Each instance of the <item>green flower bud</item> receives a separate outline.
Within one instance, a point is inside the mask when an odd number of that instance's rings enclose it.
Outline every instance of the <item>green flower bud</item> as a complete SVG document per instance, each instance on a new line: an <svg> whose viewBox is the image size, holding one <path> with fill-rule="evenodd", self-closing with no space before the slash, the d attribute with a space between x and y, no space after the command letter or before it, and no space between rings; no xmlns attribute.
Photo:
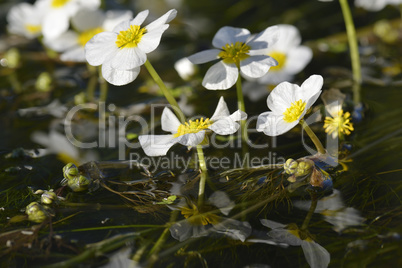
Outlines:
<svg viewBox="0 0 402 268"><path fill-rule="evenodd" d="M298 162L296 160L289 158L285 163L283 168L284 168L285 173L289 174L290 175L294 174L295 173L298 166Z"/></svg>
<svg viewBox="0 0 402 268"><path fill-rule="evenodd" d="M73 178L68 180L67 184L74 192L78 192L87 190L88 189L90 184L91 184L91 179L81 175L74 177Z"/></svg>
<svg viewBox="0 0 402 268"><path fill-rule="evenodd" d="M52 204L56 199L57 201L57 195L52 191L44 191L44 192L41 196L41 203L49 205L50 204Z"/></svg>
<svg viewBox="0 0 402 268"><path fill-rule="evenodd" d="M63 167L63 176L68 180L70 180L77 176L79 173L79 171L77 167L72 163L68 163L67 165Z"/></svg>
<svg viewBox="0 0 402 268"><path fill-rule="evenodd" d="M5 67L12 68L17 68L19 64L20 60L20 54L19 50L15 48L10 48L6 53L4 57L5 58L1 60L1 65Z"/></svg>
<svg viewBox="0 0 402 268"><path fill-rule="evenodd" d="M42 72L38 77L36 81L35 86L36 90L44 92L46 92L50 91L51 87L52 79L49 73L47 72Z"/></svg>
<svg viewBox="0 0 402 268"><path fill-rule="evenodd" d="M299 161L295 174L296 177L299 177L304 176L310 173L311 172L314 165L314 162L310 160L306 159Z"/></svg>
<svg viewBox="0 0 402 268"><path fill-rule="evenodd" d="M36 202L31 202L26 208L25 212L28 216L28 220L38 223L40 223L47 219L49 216L49 214L43 206Z"/></svg>

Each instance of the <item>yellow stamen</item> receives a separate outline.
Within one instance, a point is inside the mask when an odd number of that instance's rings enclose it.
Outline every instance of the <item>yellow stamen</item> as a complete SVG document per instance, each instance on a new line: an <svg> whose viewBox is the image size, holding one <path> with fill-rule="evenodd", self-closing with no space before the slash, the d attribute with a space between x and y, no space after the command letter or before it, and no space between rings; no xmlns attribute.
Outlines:
<svg viewBox="0 0 402 268"><path fill-rule="evenodd" d="M125 31L120 31L120 32L117 37L116 44L119 48L129 48L136 47L141 40L142 36L146 33L146 29L141 27L137 25L130 25L129 29Z"/></svg>
<svg viewBox="0 0 402 268"><path fill-rule="evenodd" d="M285 65L287 58L286 54L285 54L281 52L275 51L270 53L269 52L269 56L275 59L278 63L278 65L270 68L270 71L278 71L282 70Z"/></svg>
<svg viewBox="0 0 402 268"><path fill-rule="evenodd" d="M220 217L212 213L208 212L201 212L195 204L190 204L190 207L182 207L181 209L181 213L188 221L191 225L199 226L202 225L215 224L219 223L219 221Z"/></svg>
<svg viewBox="0 0 402 268"><path fill-rule="evenodd" d="M85 45L91 38L97 34L102 32L104 31L102 27L97 27L99 28L95 28L87 30L79 34L78 41L78 42L81 46L85 46Z"/></svg>
<svg viewBox="0 0 402 268"><path fill-rule="evenodd" d="M249 57L248 53L251 48L247 45L245 43L239 42L234 43L236 44L230 43L232 44L226 44L226 45L222 47L222 50L218 55L225 63L230 64L235 63L238 68L240 65L240 61L241 61Z"/></svg>
<svg viewBox="0 0 402 268"><path fill-rule="evenodd" d="M338 135L341 139L344 135L350 135L353 130L354 132L353 123L349 122L351 121L351 116L349 112L343 113L343 109L339 110L337 116L333 118L331 117L326 117L324 123L324 128L326 133L331 134L335 139Z"/></svg>
<svg viewBox="0 0 402 268"><path fill-rule="evenodd" d="M25 28L29 33L33 34L37 33L41 31L41 25L26 24L25 27Z"/></svg>
<svg viewBox="0 0 402 268"><path fill-rule="evenodd" d="M204 121L204 118L202 118L194 121L190 120L189 121L188 123L186 122L178 127L177 133L174 134L174 137L178 137L184 135L184 134L195 133L199 132L199 131L207 129L212 123L209 118L206 118Z"/></svg>
<svg viewBox="0 0 402 268"><path fill-rule="evenodd" d="M303 102L301 99L291 104L291 107L287 108L285 112L283 113L284 117L284 121L288 123L294 122L294 121L298 120L304 111L305 110L306 102Z"/></svg>
<svg viewBox="0 0 402 268"><path fill-rule="evenodd" d="M59 8L63 6L68 2L71 0L52 0L51 6L54 8Z"/></svg>

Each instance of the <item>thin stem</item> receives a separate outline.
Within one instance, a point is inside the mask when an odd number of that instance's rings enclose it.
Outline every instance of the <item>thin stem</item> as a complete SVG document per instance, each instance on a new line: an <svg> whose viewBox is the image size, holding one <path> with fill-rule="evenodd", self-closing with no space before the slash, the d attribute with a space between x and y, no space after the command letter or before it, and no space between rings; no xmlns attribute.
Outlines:
<svg viewBox="0 0 402 268"><path fill-rule="evenodd" d="M94 67L88 64L87 66L90 74L90 79L87 86L87 101L92 102L95 100L94 94L97 82L98 82L97 71L96 67Z"/></svg>
<svg viewBox="0 0 402 268"><path fill-rule="evenodd" d="M348 40L349 45L352 68L354 84L353 90L354 94L354 101L356 105L360 103L360 85L362 81L361 70L360 59L359 55L357 38L354 24L352 16L347 0L339 0L341 7L345 23Z"/></svg>
<svg viewBox="0 0 402 268"><path fill-rule="evenodd" d="M101 102L106 102L107 97L108 93L108 85L102 75L101 68L99 67L99 74L100 92L100 96L99 98Z"/></svg>
<svg viewBox="0 0 402 268"><path fill-rule="evenodd" d="M325 154L326 152L323 146L318 138L308 125L304 120L301 120L300 123L301 124L303 128L309 136L311 140L312 140L317 150L320 154Z"/></svg>
<svg viewBox="0 0 402 268"><path fill-rule="evenodd" d="M198 203L198 205L199 209L203 205L205 196L205 185L207 178L208 175L205 161L204 156L203 150L201 145L197 145L197 154L200 167L201 171L201 176L199 184Z"/></svg>
<svg viewBox="0 0 402 268"><path fill-rule="evenodd" d="M238 104L238 109L243 112L245 112L245 107L243 94L242 90L242 86L240 72L237 80L236 83L237 94ZM246 122L245 120L241 120L240 125L241 123L241 134L242 140L245 144L247 142L248 138L246 126L245 127Z"/></svg>
<svg viewBox="0 0 402 268"><path fill-rule="evenodd" d="M306 230L313 214L317 206L318 200L318 199L316 195L317 194L311 193L311 199L312 199L311 203L310 208L302 225L301 230Z"/></svg>
<svg viewBox="0 0 402 268"><path fill-rule="evenodd" d="M185 117L182 111L174 98L164 83L149 61L148 59L144 64L147 69L149 73L152 77L157 85L158 85L165 97L172 107L175 113L181 122L182 123L186 122L185 121Z"/></svg>

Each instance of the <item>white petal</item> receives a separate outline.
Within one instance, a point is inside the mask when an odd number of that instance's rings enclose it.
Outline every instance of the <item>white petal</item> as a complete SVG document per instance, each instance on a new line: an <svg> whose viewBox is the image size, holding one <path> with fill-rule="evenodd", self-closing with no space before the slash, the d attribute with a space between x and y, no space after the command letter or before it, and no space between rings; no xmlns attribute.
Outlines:
<svg viewBox="0 0 402 268"><path fill-rule="evenodd" d="M322 91L321 90L314 95L310 97L307 101L305 109L303 113L303 117L304 115L307 111L316 101L319 97Z"/></svg>
<svg viewBox="0 0 402 268"><path fill-rule="evenodd" d="M189 60L194 64L200 64L219 59L218 54L222 51L218 49L209 49L211 50L207 50L196 53L188 57Z"/></svg>
<svg viewBox="0 0 402 268"><path fill-rule="evenodd" d="M104 21L102 26L105 31L111 31L120 23L124 21L128 21L132 19L133 13L129 10L123 10L125 11L119 10L110 10L106 12L106 17Z"/></svg>
<svg viewBox="0 0 402 268"><path fill-rule="evenodd" d="M196 133L191 133L182 135L182 136L177 137L177 142L183 145L193 147L193 146L197 146L199 144L204 140L205 134L205 130L203 130Z"/></svg>
<svg viewBox="0 0 402 268"><path fill-rule="evenodd" d="M210 119L211 121L215 121L220 119L223 118L228 117L230 114L229 110L227 106L226 102L225 102L223 97L220 97L220 98L214 113L212 117Z"/></svg>
<svg viewBox="0 0 402 268"><path fill-rule="evenodd" d="M110 64L106 63L105 62L102 66L102 75L105 79L105 80L114 85L118 86L125 85L135 80L138 75L140 71L140 67L136 67L132 69L128 70L123 70L111 68Z"/></svg>
<svg viewBox="0 0 402 268"><path fill-rule="evenodd" d="M149 10L145 10L137 14L135 18L134 19L130 21L130 25L140 25L144 22L147 17L149 13ZM124 30L127 30L128 26L127 28Z"/></svg>
<svg viewBox="0 0 402 268"><path fill-rule="evenodd" d="M117 34L113 32L103 32L96 35L86 43L85 48L85 53L86 59L90 65L96 66L101 65L110 54L117 53L118 49L115 42L116 40Z"/></svg>
<svg viewBox="0 0 402 268"><path fill-rule="evenodd" d="M63 52L75 46L78 46L78 34L73 31L68 31L53 39L44 38L44 43L50 48L58 52Z"/></svg>
<svg viewBox="0 0 402 268"><path fill-rule="evenodd" d="M300 45L301 41L301 37L299 32L297 28L295 26L291 25L283 24L277 25L278 27L278 40L272 46L270 43L269 48L271 50L275 50L276 48L280 51L287 52L295 48Z"/></svg>
<svg viewBox="0 0 402 268"><path fill-rule="evenodd" d="M251 233L252 229L249 223L247 222L242 222L228 218L224 220L217 224L213 225L213 228L216 233L224 234L224 235L236 240L240 240L240 241L244 242Z"/></svg>
<svg viewBox="0 0 402 268"><path fill-rule="evenodd" d="M273 229L282 228L286 227L286 225L280 223L265 219L260 219L261 224L269 228Z"/></svg>
<svg viewBox="0 0 402 268"><path fill-rule="evenodd" d="M167 151L176 143L175 138L171 135L141 135L138 139L145 153L149 156L159 156L166 155Z"/></svg>
<svg viewBox="0 0 402 268"><path fill-rule="evenodd" d="M99 27L101 27L105 18L105 16L103 12L99 10L85 9L81 9L72 17L71 22L74 28L80 32Z"/></svg>
<svg viewBox="0 0 402 268"><path fill-rule="evenodd" d="M142 50L145 53L149 53L153 51L157 48L160 43L161 38L164 31L170 26L168 25L161 25L159 29L151 31L148 31L141 39L140 43L138 44L138 48Z"/></svg>
<svg viewBox="0 0 402 268"><path fill-rule="evenodd" d="M299 97L300 99L307 100L313 96L314 96L319 92L320 92L323 85L323 77L320 75L312 75L306 80L305 80L301 86L301 89Z"/></svg>
<svg viewBox="0 0 402 268"><path fill-rule="evenodd" d="M77 46L61 54L60 58L62 61L81 62L85 62L85 52L83 47L81 46Z"/></svg>
<svg viewBox="0 0 402 268"><path fill-rule="evenodd" d="M229 135L234 133L239 129L240 125L229 117L224 118L220 119L212 124L209 128L210 129L216 133L220 135Z"/></svg>
<svg viewBox="0 0 402 268"><path fill-rule="evenodd" d="M52 11L47 14L44 18L42 31L45 38L52 39L57 37L63 33L68 30L69 24L69 19L67 14L61 10L62 11Z"/></svg>
<svg viewBox="0 0 402 268"><path fill-rule="evenodd" d="M232 65L225 64L221 61L209 68L202 82L202 84L205 88L213 90L222 90L227 89L233 86L236 82L238 78L238 70L235 64L230 64Z"/></svg>
<svg viewBox="0 0 402 268"><path fill-rule="evenodd" d="M277 228L268 232L268 236L275 240L275 241L288 244L293 246L297 246L301 245L303 241L299 238L294 235L287 230L285 229Z"/></svg>
<svg viewBox="0 0 402 268"><path fill-rule="evenodd" d="M297 91L300 91L300 87L294 84L292 84L287 82L283 82L273 89L273 90L268 97L267 102L268 107L273 111L278 114L283 114L286 110L288 108L292 106L290 105L301 98L298 99Z"/></svg>
<svg viewBox="0 0 402 268"><path fill-rule="evenodd" d="M79 2L79 5L83 5L81 6L92 9L96 9L100 7L101 1L102 0L80 0L76 2Z"/></svg>
<svg viewBox="0 0 402 268"><path fill-rule="evenodd" d="M253 50L265 49L269 46L271 46L276 43L279 37L279 33L278 28L277 26L271 26L266 29L255 36L252 37L247 43L252 49Z"/></svg>
<svg viewBox="0 0 402 268"><path fill-rule="evenodd" d="M257 121L257 131L262 132L267 135L270 136L277 136L287 132L288 131L298 124L298 119L291 123L288 123L283 120L283 115L273 114L275 113L270 112L266 112L259 115Z"/></svg>
<svg viewBox="0 0 402 268"><path fill-rule="evenodd" d="M118 35L121 31L125 31L129 29L130 27L130 21L128 20L124 20L126 21L123 21L118 24L113 28L113 32L117 33Z"/></svg>
<svg viewBox="0 0 402 268"><path fill-rule="evenodd" d="M307 261L311 268L315 268L328 267L328 265L330 261L330 255L328 251L317 243L313 242L302 241L301 246L303 250L304 254L304 255Z"/></svg>
<svg viewBox="0 0 402 268"><path fill-rule="evenodd" d="M233 114L232 113L229 117L233 120L235 121L246 120L247 118L247 114L244 112L240 110L235 111Z"/></svg>
<svg viewBox="0 0 402 268"><path fill-rule="evenodd" d="M111 67L116 69L129 70L142 65L145 63L147 58L145 53L140 49L137 47L133 47L131 48L121 48L115 53L111 59Z"/></svg>
<svg viewBox="0 0 402 268"><path fill-rule="evenodd" d="M212 42L213 46L217 48L221 48L227 44L235 43L238 42L245 43L250 35L250 32L246 29L226 26L221 28L220 28L216 34L215 35Z"/></svg>
<svg viewBox="0 0 402 268"><path fill-rule="evenodd" d="M309 47L304 46L300 46L291 50L287 53L285 66L283 67L283 71L285 71L291 74L296 74L303 70L307 64L311 61L312 57L313 56L312 51Z"/></svg>
<svg viewBox="0 0 402 268"><path fill-rule="evenodd" d="M251 56L244 60L240 62L240 67L241 73L252 78L257 78L261 77L266 74L271 66L276 66L278 63L272 57L264 55L260 55L258 56Z"/></svg>
<svg viewBox="0 0 402 268"><path fill-rule="evenodd" d="M165 107L162 114L161 120L162 130L174 133L176 133L181 123L180 122L176 116L169 108Z"/></svg>
<svg viewBox="0 0 402 268"><path fill-rule="evenodd" d="M169 11L159 18L146 26L146 29L150 32L156 30L168 23L176 17L177 13L178 12L174 9L169 10Z"/></svg>

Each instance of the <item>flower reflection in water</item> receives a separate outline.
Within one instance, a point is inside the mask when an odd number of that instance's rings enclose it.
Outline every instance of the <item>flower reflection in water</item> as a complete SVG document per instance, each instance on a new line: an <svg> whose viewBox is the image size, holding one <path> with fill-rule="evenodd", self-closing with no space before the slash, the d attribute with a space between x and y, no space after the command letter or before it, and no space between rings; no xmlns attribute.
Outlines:
<svg viewBox="0 0 402 268"><path fill-rule="evenodd" d="M181 210L181 214L186 218L184 220L177 222L171 226L170 230L172 237L180 241L184 241L192 237L198 237L209 236L215 234L219 234L224 235L236 240L244 241L251 233L251 225L247 222L243 222L217 215L219 214L228 215L234 204L224 192L216 191L211 195L203 206L199 208L196 203L191 201L183 202L185 199L172 209L177 209Z"/></svg>

